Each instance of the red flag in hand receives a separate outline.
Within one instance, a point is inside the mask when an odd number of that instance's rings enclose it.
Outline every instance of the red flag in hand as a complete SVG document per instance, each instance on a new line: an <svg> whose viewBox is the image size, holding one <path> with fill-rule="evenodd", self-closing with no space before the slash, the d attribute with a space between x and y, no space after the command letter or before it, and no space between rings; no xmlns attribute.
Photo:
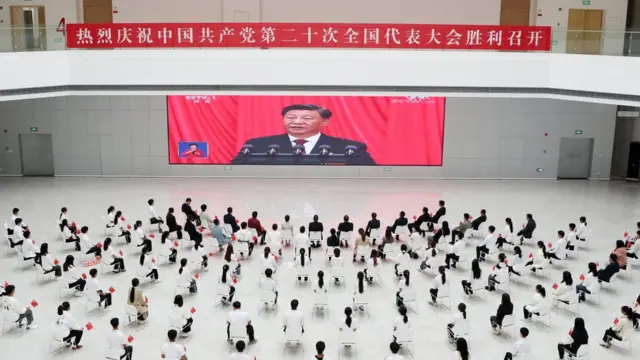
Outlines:
<svg viewBox="0 0 640 360"><path fill-rule="evenodd" d="M155 235L153 234L149 234L149 237L153 239L155 238Z"/></svg>
<svg viewBox="0 0 640 360"><path fill-rule="evenodd" d="M54 259L54 265L59 265L59 261L56 257L56 259Z"/></svg>
<svg viewBox="0 0 640 360"><path fill-rule="evenodd" d="M10 284L6 281L4 281L4 288L8 287Z"/></svg>
<svg viewBox="0 0 640 360"><path fill-rule="evenodd" d="M237 284L238 281L237 278L233 278L232 282L235 284Z"/></svg>
<svg viewBox="0 0 640 360"><path fill-rule="evenodd" d="M156 263L156 259L154 258L152 258L152 263Z"/></svg>
<svg viewBox="0 0 640 360"><path fill-rule="evenodd" d="M36 307L39 305L37 301L36 300L32 300L30 304L31 304L31 306L35 308Z"/></svg>
<svg viewBox="0 0 640 360"><path fill-rule="evenodd" d="M413 220L417 220L417 216L414 215L413 218Z"/></svg>
<svg viewBox="0 0 640 360"><path fill-rule="evenodd" d="M213 257L214 255L213 251L212 253L211 251L209 254L209 257Z"/></svg>
<svg viewBox="0 0 640 360"><path fill-rule="evenodd" d="M501 233L499 233L498 236L500 238L502 238L503 237Z"/></svg>
<svg viewBox="0 0 640 360"><path fill-rule="evenodd" d="M459 221L459 225L463 224L462 223L462 221Z"/></svg>
<svg viewBox="0 0 640 360"><path fill-rule="evenodd" d="M629 234L628 233L626 230L624 233L624 237L627 238Z"/></svg>
<svg viewBox="0 0 640 360"><path fill-rule="evenodd" d="M213 219L218 220L218 217L216 216L213 217L215 218Z"/></svg>
<svg viewBox="0 0 640 360"><path fill-rule="evenodd" d="M529 253L529 257L530 259L534 258L534 257L533 253Z"/></svg>
<svg viewBox="0 0 640 360"><path fill-rule="evenodd" d="M195 279L199 279L199 274L197 273L195 273L194 276Z"/></svg>
<svg viewBox="0 0 640 360"><path fill-rule="evenodd" d="M613 323L615 324L613 325L617 325L619 323L619 319L617 317L615 318Z"/></svg>
<svg viewBox="0 0 640 360"><path fill-rule="evenodd" d="M552 248L553 245L552 242L550 242L546 245L550 248Z"/></svg>
<svg viewBox="0 0 640 360"><path fill-rule="evenodd" d="M124 251L120 250L119 251L120 256L123 256L123 252Z"/></svg>
<svg viewBox="0 0 640 360"><path fill-rule="evenodd" d="M256 243L257 245L257 237L255 236L253 236L252 239L255 245Z"/></svg>
<svg viewBox="0 0 640 360"><path fill-rule="evenodd" d="M145 296L145 303L148 303L148 297Z"/></svg>
<svg viewBox="0 0 640 360"><path fill-rule="evenodd" d="M173 245L175 246L173 247L177 247L175 248L179 247L179 242L178 241L174 241Z"/></svg>
<svg viewBox="0 0 640 360"><path fill-rule="evenodd" d="M558 289L558 287L559 287L557 283L554 283L552 286L552 288L555 289L553 290Z"/></svg>
<svg viewBox="0 0 640 360"><path fill-rule="evenodd" d="M507 264L508 264L508 260L509 259L505 258L504 263Z"/></svg>
<svg viewBox="0 0 640 360"><path fill-rule="evenodd" d="M595 262L596 267L599 267L599 263L597 262Z"/></svg>
<svg viewBox="0 0 640 360"><path fill-rule="evenodd" d="M627 244L627 248L630 249L632 248L633 244L634 243L628 242Z"/></svg>
<svg viewBox="0 0 640 360"><path fill-rule="evenodd" d="M239 221L240 220L236 219L236 223L239 223Z"/></svg>
<svg viewBox="0 0 640 360"><path fill-rule="evenodd" d="M128 231L129 230L133 229L132 228L132 227L129 223L127 226Z"/></svg>
<svg viewBox="0 0 640 360"><path fill-rule="evenodd" d="M78 234L82 233L81 232L80 229L77 229L75 233Z"/></svg>
<svg viewBox="0 0 640 360"><path fill-rule="evenodd" d="M471 216L469 216L469 220L472 220L474 218Z"/></svg>
<svg viewBox="0 0 640 360"><path fill-rule="evenodd" d="M81 275L83 279L86 279L87 277L86 273L82 273L82 275Z"/></svg>
<svg viewBox="0 0 640 360"><path fill-rule="evenodd" d="M123 217L120 218L121 221L125 221L126 219Z"/></svg>
<svg viewBox="0 0 640 360"><path fill-rule="evenodd" d="M568 333L570 337L571 336L572 336L573 331L571 328Z"/></svg>
<svg viewBox="0 0 640 360"><path fill-rule="evenodd" d="M200 233L204 232L204 230L205 228L201 226L200 228L199 226L199 231Z"/></svg>
<svg viewBox="0 0 640 360"><path fill-rule="evenodd" d="M74 220L71 225L73 227L77 227L77 226Z"/></svg>
<svg viewBox="0 0 640 360"><path fill-rule="evenodd" d="M492 269L494 272L496 270L496 266L494 265Z"/></svg>
<svg viewBox="0 0 640 360"><path fill-rule="evenodd" d="M91 322L88 322L85 326L85 328L89 331L93 329L93 326Z"/></svg>
<svg viewBox="0 0 640 360"><path fill-rule="evenodd" d="M193 306L190 310L191 315L192 314L195 314L196 312L195 306L194 308Z"/></svg>
<svg viewBox="0 0 640 360"><path fill-rule="evenodd" d="M103 246L101 242L100 242L98 243L97 243L96 247L99 249L101 249Z"/></svg>
<svg viewBox="0 0 640 360"><path fill-rule="evenodd" d="M275 261L278 261L279 260L279 256L275 255L274 258Z"/></svg>
<svg viewBox="0 0 640 360"><path fill-rule="evenodd" d="M131 343L132 343L134 339L133 336L129 335L127 339L128 342Z"/></svg>
<svg viewBox="0 0 640 360"><path fill-rule="evenodd" d="M583 281L585 280L585 275L583 274L581 274L579 278L582 282Z"/></svg>
<svg viewBox="0 0 640 360"><path fill-rule="evenodd" d="M108 289L108 290L110 293L114 293L115 292L115 288L113 286Z"/></svg>
<svg viewBox="0 0 640 360"><path fill-rule="evenodd" d="M234 233L231 237L233 242L234 241L236 240L236 237Z"/></svg>
<svg viewBox="0 0 640 360"><path fill-rule="evenodd" d="M525 228L525 224L522 224L522 228L524 229Z"/></svg>

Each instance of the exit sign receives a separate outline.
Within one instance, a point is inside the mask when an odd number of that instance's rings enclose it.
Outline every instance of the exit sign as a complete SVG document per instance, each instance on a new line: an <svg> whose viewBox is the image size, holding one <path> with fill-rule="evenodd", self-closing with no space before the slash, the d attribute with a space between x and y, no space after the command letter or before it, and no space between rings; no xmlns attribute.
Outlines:
<svg viewBox="0 0 640 360"><path fill-rule="evenodd" d="M538 168L535 170L539 173L543 172L544 171L543 168Z"/></svg>
<svg viewBox="0 0 640 360"><path fill-rule="evenodd" d="M575 130L575 135L583 135L583 130Z"/></svg>
<svg viewBox="0 0 640 360"><path fill-rule="evenodd" d="M38 132L38 127L30 127L30 132Z"/></svg>
<svg viewBox="0 0 640 360"><path fill-rule="evenodd" d="M584 5L591 5L591 0L583 0L582 3Z"/></svg>

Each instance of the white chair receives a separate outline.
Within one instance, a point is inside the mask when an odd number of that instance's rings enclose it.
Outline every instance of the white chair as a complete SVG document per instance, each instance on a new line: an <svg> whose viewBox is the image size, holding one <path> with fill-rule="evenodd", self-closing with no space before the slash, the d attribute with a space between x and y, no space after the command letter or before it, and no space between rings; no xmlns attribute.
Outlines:
<svg viewBox="0 0 640 360"><path fill-rule="evenodd" d="M403 299L404 306L409 310L413 311L414 313L418 314L417 309L416 311L417 297L417 292L412 288L407 288L402 291L401 295Z"/></svg>
<svg viewBox="0 0 640 360"><path fill-rule="evenodd" d="M597 299L597 303L600 304L601 302L600 296L601 286L594 286L591 290L591 294L585 294L587 300L591 298L596 299Z"/></svg>
<svg viewBox="0 0 640 360"><path fill-rule="evenodd" d="M627 269L620 268L618 273L616 275L620 274L620 276L624 276L625 279L632 279L632 274L631 269L632 265L630 261L627 261L626 268Z"/></svg>
<svg viewBox="0 0 640 360"><path fill-rule="evenodd" d="M627 333L622 336L622 340L618 340L613 338L609 338L611 339L611 344L614 345L619 348L628 351L631 355L632 351L632 346L631 337L632 331L628 331Z"/></svg>
<svg viewBox="0 0 640 360"><path fill-rule="evenodd" d="M299 348L304 355L304 349L302 345L302 334L301 330L295 329L288 329L285 333L285 338L283 354L286 354L287 350L293 347Z"/></svg>
<svg viewBox="0 0 640 360"><path fill-rule="evenodd" d="M56 352L66 347L63 339L68 332L65 328L58 325L54 324L52 331L52 337L50 341L49 348L49 354Z"/></svg>
<svg viewBox="0 0 640 360"><path fill-rule="evenodd" d="M584 241L578 240L577 239L576 244L583 244L585 248L589 248L589 240L591 236L591 229L585 227L585 228L583 231L582 236L584 239Z"/></svg>
<svg viewBox="0 0 640 360"><path fill-rule="evenodd" d="M115 236L116 234L117 236L117 229L113 226L110 225L106 217L105 216L101 216L104 226L104 235L105 237L110 235L111 234Z"/></svg>
<svg viewBox="0 0 640 360"><path fill-rule="evenodd" d="M614 274L613 274L609 280L609 281L602 280L601 283L601 285L603 288L606 283L613 291L617 291L617 287L616 287L618 275L620 273L616 273Z"/></svg>
<svg viewBox="0 0 640 360"><path fill-rule="evenodd" d="M293 233L291 229L285 229L281 230L282 241L286 243L291 243L293 239Z"/></svg>
<svg viewBox="0 0 640 360"><path fill-rule="evenodd" d="M398 236L401 239L399 240L405 241L407 240L410 234L410 232L408 228L408 226L397 226L396 229L396 231L394 235Z"/></svg>
<svg viewBox="0 0 640 360"><path fill-rule="evenodd" d="M354 350L354 355L356 360L357 360L358 356L357 347L357 343L355 337L356 336L347 336L349 337L342 338L340 341L340 351L338 353L339 356L338 359L341 359L342 353L345 352L349 351ZM346 330L348 332L352 332L354 331Z"/></svg>
<svg viewBox="0 0 640 360"><path fill-rule="evenodd" d="M452 259L451 260L456 266L456 268L460 268L463 269L463 267L459 265L465 264L465 267L470 268L470 266L469 255L465 252L460 255L458 260Z"/></svg>
<svg viewBox="0 0 640 360"><path fill-rule="evenodd" d="M550 265L548 261L544 262L542 267L540 268L536 268L536 272L532 271L533 267L529 269L529 275L532 276L544 276L548 278L552 277L551 276L550 269Z"/></svg>
<svg viewBox="0 0 640 360"><path fill-rule="evenodd" d="M572 292L572 293L569 299L569 303L568 304L564 302L560 301L557 302L557 306L559 307L563 306L566 309L578 315L580 314L580 303L578 299L578 295Z"/></svg>
<svg viewBox="0 0 640 360"><path fill-rule="evenodd" d="M502 325L499 325L495 324L501 333L504 333L511 337L515 337L515 331L514 320L513 315L505 315L502 322Z"/></svg>
<svg viewBox="0 0 640 360"><path fill-rule="evenodd" d="M436 300L436 305L440 304L447 308L447 309L451 309L450 285L449 281L448 280L445 285L439 289Z"/></svg>
<svg viewBox="0 0 640 360"><path fill-rule="evenodd" d="M247 242L236 241L234 245L234 255L239 259L247 259L248 257L249 250L249 246ZM244 256L241 255L244 254Z"/></svg>
<svg viewBox="0 0 640 360"><path fill-rule="evenodd" d="M374 228L370 229L370 234L369 236L373 243L374 241L378 244L382 237L381 236L381 229L379 228Z"/></svg>
<svg viewBox="0 0 640 360"><path fill-rule="evenodd" d="M322 311L326 311L327 315L328 315L329 311L328 301L328 297L327 293L321 292L323 293L316 294L314 295L314 299L312 311L312 317L315 317L317 311L322 310Z"/></svg>
<svg viewBox="0 0 640 360"><path fill-rule="evenodd" d="M85 310L85 314L88 314L90 311L100 309L100 305L99 303L100 299L98 295L96 293L90 294L92 293L87 293L86 295ZM90 309L94 304L95 306L94 308L90 310Z"/></svg>
<svg viewBox="0 0 640 360"><path fill-rule="evenodd" d="M588 344L586 344L579 347L577 352L575 354L566 349L564 349L564 353L568 355L570 359L582 359L589 358L589 348Z"/></svg>
<svg viewBox="0 0 640 360"><path fill-rule="evenodd" d="M234 326L232 323L229 329L229 337L233 343L237 342L238 341L244 341L246 345L247 344L249 343L248 339L248 335L246 333L246 327L242 326ZM230 353L234 347L232 343L230 347Z"/></svg>
<svg viewBox="0 0 640 360"><path fill-rule="evenodd" d="M37 266L38 268L36 271L36 284L40 284L40 280L46 280L52 276L50 275L54 275L52 279L55 279L55 273L52 268L52 270L48 272L46 272L41 266Z"/></svg>
<svg viewBox="0 0 640 360"><path fill-rule="evenodd" d="M539 309L539 313L532 313L532 319L535 315L535 320L540 323L548 327L551 327L552 323L551 318L551 312L549 308L545 308L543 309ZM544 321L545 318L549 318L547 322Z"/></svg>
<svg viewBox="0 0 640 360"><path fill-rule="evenodd" d="M125 327L132 324L136 322L138 317L137 310L134 306L129 304L125 304L125 313L126 321L124 321L124 325Z"/></svg>
<svg viewBox="0 0 640 360"><path fill-rule="evenodd" d="M61 299L68 296L72 295L76 293L76 290L73 288L69 288L69 284L67 280L62 277L61 277L56 281L58 282L59 292L59 298Z"/></svg>
<svg viewBox="0 0 640 360"><path fill-rule="evenodd" d="M17 329L18 328L17 321L19 317L18 313L14 313L5 308L4 303L0 308L0 335L2 335L6 332Z"/></svg>
<svg viewBox="0 0 640 360"><path fill-rule="evenodd" d="M312 242L322 242L322 232L316 231L310 231L309 234L309 240Z"/></svg>
<svg viewBox="0 0 640 360"><path fill-rule="evenodd" d="M393 243L388 243L384 245L383 250L383 254L385 258L391 258L394 256L395 252L395 244Z"/></svg>
<svg viewBox="0 0 640 360"><path fill-rule="evenodd" d="M497 276L495 280L494 285L496 289L506 293L509 293L510 289L510 275L509 270L507 266L505 266L499 270Z"/></svg>
<svg viewBox="0 0 640 360"><path fill-rule="evenodd" d="M264 310L268 310L270 309L277 310L277 306L275 302L275 293L271 290L260 290L260 295L258 316Z"/></svg>
<svg viewBox="0 0 640 360"><path fill-rule="evenodd" d="M339 240L341 244L347 242L351 242L352 238L352 232L348 231L350 232L340 232Z"/></svg>
<svg viewBox="0 0 640 360"><path fill-rule="evenodd" d="M330 275L331 281L335 283L334 279L338 279L340 283L344 288L345 284L345 281L344 268L341 266L335 266L330 268Z"/></svg>
<svg viewBox="0 0 640 360"><path fill-rule="evenodd" d="M363 245L365 246L359 246L357 249L357 258L358 262L361 258L364 258L364 261L367 261L369 258L371 254L371 246L367 245Z"/></svg>
<svg viewBox="0 0 640 360"><path fill-rule="evenodd" d="M402 351L406 351L413 359L414 355L414 349L413 334L408 332L404 333L397 331L393 335L396 336L396 342L401 345L401 349Z"/></svg>
<svg viewBox="0 0 640 360"><path fill-rule="evenodd" d="M106 350L105 355L105 360L120 360L122 355L124 354L123 348L122 347L116 348L111 348L111 347Z"/></svg>

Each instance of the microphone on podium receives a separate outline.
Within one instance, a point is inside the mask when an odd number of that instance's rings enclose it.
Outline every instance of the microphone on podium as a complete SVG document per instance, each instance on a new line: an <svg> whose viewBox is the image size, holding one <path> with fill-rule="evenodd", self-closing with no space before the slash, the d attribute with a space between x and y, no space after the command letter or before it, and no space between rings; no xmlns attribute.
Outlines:
<svg viewBox="0 0 640 360"><path fill-rule="evenodd" d="M326 145L320 145L319 148L319 154L325 156L331 154L331 147L332 146L324 144Z"/></svg>
<svg viewBox="0 0 640 360"><path fill-rule="evenodd" d="M249 144L245 144L242 148L240 152L243 155L250 155L253 150L253 145Z"/></svg>
<svg viewBox="0 0 640 360"><path fill-rule="evenodd" d="M293 154L296 155L301 155L305 153L305 149L304 145L298 144L294 146L293 147Z"/></svg>
<svg viewBox="0 0 640 360"><path fill-rule="evenodd" d="M353 155L356 153L357 149L357 147L353 145L346 145L344 149L344 153L348 156Z"/></svg>
<svg viewBox="0 0 640 360"><path fill-rule="evenodd" d="M280 149L280 146L276 144L273 144L268 146L267 155L272 156L278 153Z"/></svg>

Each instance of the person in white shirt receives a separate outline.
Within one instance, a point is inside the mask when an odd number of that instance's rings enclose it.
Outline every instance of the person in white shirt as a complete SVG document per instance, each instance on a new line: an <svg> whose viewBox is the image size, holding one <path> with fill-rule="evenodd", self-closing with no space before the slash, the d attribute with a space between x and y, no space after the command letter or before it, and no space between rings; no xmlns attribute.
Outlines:
<svg viewBox="0 0 640 360"><path fill-rule="evenodd" d="M291 310L287 311L284 316L282 322L283 330L286 334L287 331L295 333L304 333L304 317L302 311L298 310L299 300L293 299L290 304Z"/></svg>
<svg viewBox="0 0 640 360"><path fill-rule="evenodd" d="M628 338L632 330L633 332L633 325L632 321L633 317L633 311L631 307L627 306L622 306L621 311L622 317L618 318L614 321L614 325L605 331L603 338L600 345L606 348L610 347L613 339L620 341L625 338Z"/></svg>
<svg viewBox="0 0 640 360"><path fill-rule="evenodd" d="M26 319L27 323L26 330L34 330L38 328L39 325L33 324L34 320L33 313L30 307L21 305L18 299L14 297L16 289L14 285L7 285L4 289L2 293L0 293L0 305L6 312L16 314L17 318L14 322L18 324L18 328L23 326L23 320Z"/></svg>
<svg viewBox="0 0 640 360"><path fill-rule="evenodd" d="M229 273L230 268L228 264L224 264L222 268L222 273L219 279L218 286L222 289L218 291L218 294L228 294L226 295L222 295L221 302L223 304L227 304L233 301L233 297L235 293L235 288L232 284L233 281L231 276Z"/></svg>
<svg viewBox="0 0 640 360"><path fill-rule="evenodd" d="M345 317L344 320L341 320L338 327L339 327L341 341L344 343L351 343L355 341L353 339L358 328L358 326L355 318L352 317L353 311L351 307L346 307L344 310Z"/></svg>
<svg viewBox="0 0 640 360"><path fill-rule="evenodd" d="M436 248L437 244L435 241L429 241L428 247L424 253L425 259L426 260L422 261L418 268L420 271L424 271L427 269L433 269L438 267L438 264L442 263L442 259L437 257L438 251Z"/></svg>
<svg viewBox="0 0 640 360"><path fill-rule="evenodd" d="M498 249L502 249L502 248L505 243L513 246L514 245L513 236L514 238L513 223L511 218L506 218L505 221L506 225L503 233L498 236L496 240L496 246Z"/></svg>
<svg viewBox="0 0 640 360"><path fill-rule="evenodd" d="M271 254L271 247L267 245L264 249L262 263L262 272L263 274L266 269L271 269L273 273L275 273L277 269L277 265L276 258L275 256Z"/></svg>
<svg viewBox="0 0 640 360"><path fill-rule="evenodd" d="M438 296L439 290L447 286L447 282L446 269L443 265L438 268L438 275L433 279L435 280L431 283L431 287L429 290L431 296L429 301L433 304L436 304Z"/></svg>
<svg viewBox="0 0 640 360"><path fill-rule="evenodd" d="M531 353L531 346L527 338L529 334L529 329L523 326L520 330L520 339L516 342L515 347L515 351L511 352L507 352L505 355L504 360L519 360L523 359L526 355Z"/></svg>
<svg viewBox="0 0 640 360"><path fill-rule="evenodd" d="M74 263L75 258L71 255L67 255L64 262L62 267L65 280L67 281L69 289L75 289L75 296L81 296L84 289L86 285L86 280L82 278Z"/></svg>
<svg viewBox="0 0 640 360"><path fill-rule="evenodd" d="M324 272L320 270L317 274L318 278L317 282L313 284L313 288L312 289L314 293L314 303L319 305L324 304L328 306L328 302L327 293L328 291L324 281ZM317 306L317 308L324 308L324 306Z"/></svg>
<svg viewBox="0 0 640 360"><path fill-rule="evenodd" d="M286 246L290 246L293 239L293 225L290 221L290 216L286 214L284 218L285 222L281 224L281 230L282 238Z"/></svg>
<svg viewBox="0 0 640 360"><path fill-rule="evenodd" d="M31 232L27 229L23 234L23 243L21 247L22 254L23 260L27 261L28 260L34 260L34 267L40 260L38 254L39 250L35 243L31 238Z"/></svg>
<svg viewBox="0 0 640 360"><path fill-rule="evenodd" d="M393 335L393 341L396 342L406 340L411 337L411 332L412 326L407 314L409 312L405 306L400 306L398 309L398 316L394 318L392 323Z"/></svg>
<svg viewBox="0 0 640 360"><path fill-rule="evenodd" d="M482 271L479 265L479 261L476 259L474 259L471 264L471 269L469 275L469 280L462 280L461 284L466 295L470 296L473 295L473 290L479 288L479 284L482 279Z"/></svg>
<svg viewBox="0 0 640 360"><path fill-rule="evenodd" d="M266 269L263 277L260 278L259 283L259 288L264 291L273 295L273 305L275 309L278 299L277 282L272 278L273 272L271 269Z"/></svg>
<svg viewBox="0 0 640 360"><path fill-rule="evenodd" d="M410 256L408 252L408 248L406 244L401 244L401 253L396 257L395 261L396 263L394 267L395 271L396 278L401 278L405 270L408 270L411 260Z"/></svg>
<svg viewBox="0 0 640 360"><path fill-rule="evenodd" d="M326 344L322 341L318 341L315 346L317 354L313 356L313 360L330 360L324 353L324 352L326 348Z"/></svg>
<svg viewBox="0 0 640 360"><path fill-rule="evenodd" d="M113 271L116 273L125 272L126 270L122 251L117 252L115 248L112 245L112 239L108 237L104 239L103 248L103 261L105 261L111 266L113 266Z"/></svg>
<svg viewBox="0 0 640 360"><path fill-rule="evenodd" d="M570 223L569 226L569 232L567 236L566 250L570 251L574 251L575 249L577 238L576 226L574 223Z"/></svg>
<svg viewBox="0 0 640 360"><path fill-rule="evenodd" d="M119 318L111 318L110 323L112 327L112 331L107 334L107 339L109 346L109 350L117 353L120 359L132 360L133 347L128 344L127 340L124 335L119 329Z"/></svg>
<svg viewBox="0 0 640 360"><path fill-rule="evenodd" d="M157 266L154 259L149 255L150 249L146 247L142 247L142 252L139 259L139 263L143 270L146 274L145 276L150 278L153 282L157 283L161 282L159 275Z"/></svg>
<svg viewBox="0 0 640 360"><path fill-rule="evenodd" d="M60 225L62 229L62 233L63 239L66 243L75 243L75 250L80 252L79 238L75 233L75 231L72 232L69 224L67 219L63 219Z"/></svg>
<svg viewBox="0 0 640 360"><path fill-rule="evenodd" d="M329 262L330 269L330 273L333 278L336 285L340 285L340 277L344 277L344 265L343 260L341 256L341 252L339 248L334 248L333 251L334 255Z"/></svg>
<svg viewBox="0 0 640 360"><path fill-rule="evenodd" d="M178 294L174 298L173 305L174 305L169 314L170 322L171 326L179 327L181 330L181 337L189 337L193 323L193 319L190 311L184 307L184 301L183 296Z"/></svg>
<svg viewBox="0 0 640 360"><path fill-rule="evenodd" d="M176 343L176 339L178 334L176 330L170 329L167 334L169 342L162 346L161 354L161 358L167 360L188 360L186 353L186 348L183 344Z"/></svg>
<svg viewBox="0 0 640 360"><path fill-rule="evenodd" d="M191 270L188 266L188 259L182 258L180 262L180 267L178 271L177 283L179 286L183 286L187 288L191 294L197 293L197 282L191 274Z"/></svg>
<svg viewBox="0 0 640 360"><path fill-rule="evenodd" d="M206 204L202 204L200 207L201 210L199 216L200 216L201 226L207 228L211 231L213 223L213 219L209 214L207 211L208 208Z"/></svg>
<svg viewBox="0 0 640 360"><path fill-rule="evenodd" d="M306 232L306 228L302 225L299 229L299 233L295 235L293 240L296 254L300 252L300 249L304 249L308 252L309 260L310 262L311 260L311 243L309 237L305 232Z"/></svg>
<svg viewBox="0 0 640 360"><path fill-rule="evenodd" d="M447 329L448 339L450 343L454 343L459 336L466 335L469 333L469 324L467 319L466 308L466 304L460 303L457 308L458 312L454 314L451 322L447 324Z"/></svg>
<svg viewBox="0 0 640 360"><path fill-rule="evenodd" d="M309 273L310 275L309 264L310 260L307 260L305 255L306 251L305 248L299 248L299 256L295 256L295 264L297 271L298 281L302 281L303 277L305 282L308 281Z"/></svg>
<svg viewBox="0 0 640 360"><path fill-rule="evenodd" d="M125 222L124 224L125 219L122 215L122 212L118 210L113 216L113 218L111 221L112 226L111 227L115 228L117 233L118 233L117 238L124 237L127 244L131 243L131 232L128 230L132 228L129 224L125 230ZM111 210L115 212L115 209Z"/></svg>
<svg viewBox="0 0 640 360"><path fill-rule="evenodd" d="M527 262L524 266L530 266L530 270L535 273L538 270L542 270L548 266L549 262L547 254L546 247L543 241L537 241L537 251L534 257Z"/></svg>
<svg viewBox="0 0 640 360"><path fill-rule="evenodd" d="M231 360L251 360L251 358L246 354L244 352L246 345L244 341L241 340L236 342L235 347L237 352L230 355Z"/></svg>
<svg viewBox="0 0 640 360"><path fill-rule="evenodd" d="M26 228L22 226L22 219L16 217L13 229L11 229L11 235L9 235L10 244L12 248L23 245L25 237L24 238L24 233L29 231Z"/></svg>
<svg viewBox="0 0 640 360"><path fill-rule="evenodd" d="M233 344L233 340L231 338L231 329L234 328L234 333L239 332L237 333L246 331L246 333L249 338L249 345L253 344L257 342L254 335L254 330L248 313L241 310L241 304L238 300L232 303L233 310L228 313L227 320L227 341L231 344Z"/></svg>
<svg viewBox="0 0 640 360"><path fill-rule="evenodd" d="M68 210L66 207L62 207L61 210L59 217L57 221L58 224L61 232L63 231L62 222L64 220L70 221L68 217ZM70 227L71 232L73 233L76 231L76 227L72 225Z"/></svg>
<svg viewBox="0 0 640 360"><path fill-rule="evenodd" d="M490 249L494 247L496 242L496 238L494 234L495 230L495 226L491 225L488 228L489 235L485 236L483 240L476 248L476 258L480 261L486 261L486 254L490 253Z"/></svg>
<svg viewBox="0 0 640 360"><path fill-rule="evenodd" d="M398 286L396 296L396 303L398 307L400 307L404 305L403 301L406 294L402 293L409 291L411 288L410 277L410 271L408 270L404 270L402 275L403 279L398 282Z"/></svg>
<svg viewBox="0 0 640 360"><path fill-rule="evenodd" d="M164 220L160 217L157 214L154 208L154 199L149 199L147 203L148 203L149 207L148 206L149 219L151 225L158 224L158 231L162 233L162 224L164 224Z"/></svg>
<svg viewBox="0 0 640 360"><path fill-rule="evenodd" d="M58 279L62 274L62 268L60 265L56 265L52 257L49 253L48 248L48 243L42 243L38 254L39 260L40 265L46 275L47 274L53 272Z"/></svg>
<svg viewBox="0 0 640 360"><path fill-rule="evenodd" d="M76 350L82 348L82 345L79 344L82 338L83 334L84 327L79 325L73 316L70 310L70 303L66 301L58 306L57 313L59 317L56 323L57 326L67 335L63 337L63 342L68 346L72 346L72 349Z"/></svg>
<svg viewBox="0 0 640 360"><path fill-rule="evenodd" d="M272 251L282 257L282 249L283 237L280 231L278 231L278 225L274 223L272 226L272 231L267 232L266 239L267 244Z"/></svg>
<svg viewBox="0 0 640 360"><path fill-rule="evenodd" d="M600 282L598 281L597 266L593 261L588 264L588 272L586 276L582 276L579 278L583 281L581 283L576 285L576 292L579 296L578 301L582 302L586 301L586 294L590 294L598 291L600 287Z"/></svg>
<svg viewBox="0 0 640 360"><path fill-rule="evenodd" d="M106 218L107 222L106 227L108 228L110 228L114 227L115 220L116 216L116 210L114 206L112 205L108 207L107 212L107 216Z"/></svg>
<svg viewBox="0 0 640 360"><path fill-rule="evenodd" d="M547 253L548 258L550 259L565 260L566 258L567 242L565 238L565 232L560 229L557 233L557 240L555 245L551 247L551 248Z"/></svg>
<svg viewBox="0 0 640 360"><path fill-rule="evenodd" d="M171 264L175 264L177 261L177 257L178 249L175 245L176 243L170 239L170 232L166 231L161 233L161 243L159 252L161 256L165 256Z"/></svg>
<svg viewBox="0 0 640 360"><path fill-rule="evenodd" d="M638 259L638 255L640 255L640 241L635 241L632 243L628 243L627 246L627 253L626 253L628 258ZM638 231L639 235L640 237L640 231Z"/></svg>
<svg viewBox="0 0 640 360"><path fill-rule="evenodd" d="M452 246L448 248L447 253L445 256L445 266L448 270L451 267L456 268L456 264L460 261L460 258L463 254L466 246L466 242L464 238L458 238ZM454 264L450 264L451 260L454 260Z"/></svg>
<svg viewBox="0 0 640 360"><path fill-rule="evenodd" d="M514 254L510 261L508 266L510 275L512 273L518 276L522 276L521 271L525 266L526 262L521 249L520 246L516 246L513 248Z"/></svg>
<svg viewBox="0 0 640 360"><path fill-rule="evenodd" d="M366 310L362 304L370 302L366 294L365 283L365 275L363 271L359 271L357 274L357 283L354 287L353 302L353 307L354 311L361 310Z"/></svg>
<svg viewBox="0 0 640 360"><path fill-rule="evenodd" d="M564 271L562 276L562 280L555 292L552 296L554 306L557 306L557 302L562 302L566 304L569 304L572 296L574 296L573 291L573 281L571 273L568 271Z"/></svg>
<svg viewBox="0 0 640 360"><path fill-rule="evenodd" d="M20 217L19 214L19 209L17 208L13 208L12 211L12 215L8 221L7 222L7 235L11 236L14 232L15 226L15 221ZM24 224L20 226L26 229L26 225L25 226Z"/></svg>
<svg viewBox="0 0 640 360"><path fill-rule="evenodd" d="M579 220L580 223L577 230L576 231L576 236L577 240L581 241L585 241L587 234L588 230L587 225L587 221L586 217L582 216L581 216Z"/></svg>
<svg viewBox="0 0 640 360"><path fill-rule="evenodd" d="M144 251L145 247L150 253L152 250L152 243L150 239L148 238L143 229L143 225L141 220L137 220L134 224L133 228L138 238L139 242L139 243L135 245L138 247L142 247Z"/></svg>
<svg viewBox="0 0 640 360"><path fill-rule="evenodd" d="M102 251L101 247L91 241L88 235L89 228L86 226L81 227L80 242L81 249L88 255L93 253L95 257L102 257Z"/></svg>
<svg viewBox="0 0 640 360"><path fill-rule="evenodd" d="M391 354L385 357L384 360L404 360L404 357L398 353L400 349L401 348L399 344L395 342L391 342L389 346L391 353Z"/></svg>
<svg viewBox="0 0 640 360"><path fill-rule="evenodd" d="M498 255L499 262L493 267L492 272L488 277L488 285L484 288L488 291L496 291L496 285L508 282L508 276L509 276L507 263L505 263L506 259L506 256L503 252Z"/></svg>
<svg viewBox="0 0 640 360"><path fill-rule="evenodd" d="M531 303L524 306L523 308L524 320L531 320L533 314L538 315L542 313L548 312L550 307L550 302L547 298L546 289L542 285L538 284L535 288L535 293L533 299Z"/></svg>
<svg viewBox="0 0 640 360"><path fill-rule="evenodd" d="M87 283L87 294L88 298L98 303L99 307L104 301L104 308L107 309L112 303L112 295L110 292L106 292L101 289L99 283L97 279L98 270L96 268L92 268L89 272L90 278Z"/></svg>
<svg viewBox="0 0 640 360"><path fill-rule="evenodd" d="M247 257L250 258L253 251L255 245L252 240L252 236L251 232L248 228L247 222L241 222L241 229L235 233L237 243L245 243L248 248L248 252ZM242 253L240 254L243 256L245 255Z"/></svg>

